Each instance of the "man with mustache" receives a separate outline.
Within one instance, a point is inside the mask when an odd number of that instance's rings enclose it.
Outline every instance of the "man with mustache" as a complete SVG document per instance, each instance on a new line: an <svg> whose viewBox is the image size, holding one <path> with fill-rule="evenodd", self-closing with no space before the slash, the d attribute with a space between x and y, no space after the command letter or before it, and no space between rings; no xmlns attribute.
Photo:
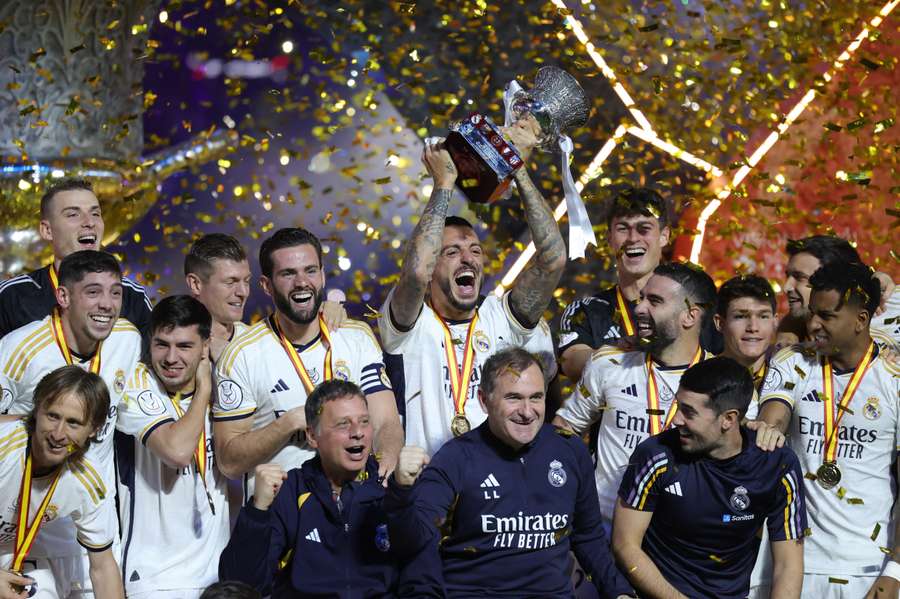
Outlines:
<svg viewBox="0 0 900 599"><path fill-rule="evenodd" d="M705 319L710 319L715 307L716 291L713 280L698 267L681 263L658 265L641 290L641 300L635 308L635 329L644 345L639 351L627 351L607 345L593 353L573 394L564 403L553 420L554 425L581 434L602 416L596 444L596 483L604 525L608 531L612 521L618 487L632 451L647 437L668 429L676 411L675 395L681 375L688 367L712 356L700 347L700 333Z"/></svg>
<svg viewBox="0 0 900 599"><path fill-rule="evenodd" d="M363 322L349 320L339 329L331 331L320 314L320 307L324 298L325 272L322 262L322 245L316 236L303 228L285 228L277 231L262 243L259 256L262 288L274 301L274 313L252 326L226 348L216 365L217 393L213 407L214 435L219 468L230 478L244 477L245 503L252 493L251 472L258 464L276 462L286 469L298 467L315 454L306 443L305 397L320 383L334 378L357 383L365 393L375 433L374 446L380 455L380 473L383 478L392 471L403 443L403 435L395 401L383 364L382 352L369 327Z"/></svg>
<svg viewBox="0 0 900 599"><path fill-rule="evenodd" d="M447 442L431 459L422 447L405 446L385 499L393 543L409 556L403 578L409 582L407 596L474 597L573 597L573 584L568 574L572 551L603 598L630 596L632 589L613 563L607 536L601 524L590 457L582 441L577 436L544 423L545 399L544 381L539 360L520 347L509 347L496 352L485 362L477 399L489 416L478 428Z"/></svg>
<svg viewBox="0 0 900 599"><path fill-rule="evenodd" d="M123 294L122 274L118 262L109 254L93 250L79 250L62 259L59 270L59 285L56 291L58 305L49 316L15 330L0 341L0 410L12 414L27 414L33 409L35 388L44 376L60 367L73 364L99 375L109 388L110 401L106 421L97 431L86 455L97 469L89 474L107 488L106 501L115 501L115 466L113 456L113 433L119 404L124 394L127 374L133 371L140 357L142 337L134 325L119 315ZM88 553L75 541L72 519L64 518L49 523L41 529L35 544L53 563L58 572L67 572L75 588L84 593L91 593Z"/></svg>
<svg viewBox="0 0 900 599"><path fill-rule="evenodd" d="M47 558L46 547L33 542L28 532L39 537L45 528L64 520L69 521L70 541L88 549L89 573L97 599L118 599L124 596L121 575L111 548L116 535L115 506L108 496L105 484L93 475L100 464L93 464L84 454L95 442L98 430L105 425L110 402L109 391L101 378L74 365L57 368L41 379L34 390L33 406L29 414L0 422L0 569L0 597L22 599L29 597L67 597L81 590L74 572ZM21 514L22 497L28 497L26 514Z"/></svg>
<svg viewBox="0 0 900 599"><path fill-rule="evenodd" d="M470 222L447 213L457 177L457 169L441 144L428 143L422 158L434 182L433 192L408 243L399 279L381 308L378 320L389 372L404 410L407 442L433 454L446 441L480 425L488 417L476 400L482 365L491 354L507 346L529 344L542 329L538 324L553 295L566 261L565 245L551 211L523 165L514 175L536 251L530 266L517 278L511 290L501 298L492 295L481 297L485 257L478 235ZM506 131L526 161L538 138L525 118Z"/></svg>
<svg viewBox="0 0 900 599"><path fill-rule="evenodd" d="M212 390L209 351L212 317L202 303L187 295L167 296L157 304L151 314L149 360L138 364L129 377L124 401L118 414L117 429L123 433L116 444L120 486L127 489L128 503L122 562L127 593L130 599L187 599L199 597L204 588L218 579L214 560L197 558L204 554L218 554L229 539L230 523L226 479L215 466L209 409Z"/></svg>
<svg viewBox="0 0 900 599"><path fill-rule="evenodd" d="M56 292L59 285L58 275L61 261L71 253L82 250L99 250L103 239L104 225L99 202L89 181L79 179L65 179L50 187L41 198L40 237L52 245L54 257L52 264L27 274L14 277L0 284L0 338L23 325L40 320L47 316L56 304ZM149 320L151 305L142 286L126 277L122 277L122 297L121 316L131 322L140 330L144 330Z"/></svg>
<svg viewBox="0 0 900 599"><path fill-rule="evenodd" d="M795 346L781 350L772 358L761 396L760 418L786 432L803 468L811 533L806 540L803 589L808 596L826 599L895 599L900 588L900 536L892 512L896 491L891 471L900 445L900 371L875 342L870 332L870 321L880 302L880 285L870 269L861 263L832 262L818 269L809 280L810 292L806 327L814 349Z"/></svg>

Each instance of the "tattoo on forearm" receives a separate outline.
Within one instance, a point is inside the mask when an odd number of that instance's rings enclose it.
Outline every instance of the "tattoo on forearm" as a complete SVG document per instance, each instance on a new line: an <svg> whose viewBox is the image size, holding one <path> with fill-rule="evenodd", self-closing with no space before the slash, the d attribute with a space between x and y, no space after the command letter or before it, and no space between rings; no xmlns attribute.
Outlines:
<svg viewBox="0 0 900 599"><path fill-rule="evenodd" d="M444 224L452 194L451 190L435 188L408 243L399 281L392 301L392 313L398 324L410 325L418 313L426 294L427 278L416 275L433 272L442 244Z"/></svg>
<svg viewBox="0 0 900 599"><path fill-rule="evenodd" d="M549 207L540 192L523 168L515 177L523 202L526 217L536 250L536 254L532 263L518 278L511 293L510 303L517 316L523 319L522 324L532 326L536 324L552 298L552 294L558 282L565 264L566 248L558 226Z"/></svg>

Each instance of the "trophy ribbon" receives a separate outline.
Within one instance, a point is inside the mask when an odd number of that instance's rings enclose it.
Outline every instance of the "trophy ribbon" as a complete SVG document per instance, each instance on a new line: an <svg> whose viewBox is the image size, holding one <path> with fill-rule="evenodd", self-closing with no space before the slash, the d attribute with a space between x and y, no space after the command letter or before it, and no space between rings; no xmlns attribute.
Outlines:
<svg viewBox="0 0 900 599"><path fill-rule="evenodd" d="M653 370L653 361L649 352L647 352L645 363L647 374L647 398L648 408L647 410L650 427L650 434L655 435L669 428L677 411L678 405L677 399L673 399L667 414L660 408L659 395L659 388ZM698 346L698 348L688 367L689 368L699 362L703 355L703 348ZM664 424L661 417L664 413L666 416Z"/></svg>
<svg viewBox="0 0 900 599"><path fill-rule="evenodd" d="M206 445L207 439L204 421L204 425L199 436L198 442L194 452L194 458L197 474L199 475L212 515L216 515L214 503L208 488L206 478L206 468L207 460ZM171 402L178 418L183 418L185 413L180 404L182 397L181 393L177 393L174 397L170 396ZM208 415L209 409L206 410Z"/></svg>
<svg viewBox="0 0 900 599"><path fill-rule="evenodd" d="M295 369L308 395L315 389L316 385L313 381L297 351L291 342L286 337L277 321L277 315L273 314L271 320L272 327L279 341ZM325 323L324 319L320 314L319 319L320 330L326 350L323 367L323 382L332 380L333 376L332 361L332 346L330 332Z"/></svg>
<svg viewBox="0 0 900 599"><path fill-rule="evenodd" d="M58 306L53 309L51 316L51 327L54 338L67 365L71 365L74 363L71 351L66 340L64 331ZM95 353L89 364L88 371L94 374L99 374L101 366L101 351L103 342L99 341Z"/></svg>
<svg viewBox="0 0 900 599"><path fill-rule="evenodd" d="M12 562L9 569L18 573L22 572L23 564L36 538L38 531L44 521L44 517L56 488L63 470L66 466L65 464L58 466L56 473L30 524L28 522L28 514L30 509L33 478L31 444L29 440L26 449L26 458L22 477L20 485L16 523L16 536Z"/></svg>
<svg viewBox="0 0 900 599"><path fill-rule="evenodd" d="M434 313L442 327L443 331L445 353L447 361L452 397L454 405L454 416L451 423L451 431L455 437L470 431L470 424L465 415L465 410L471 378L475 365L474 333L478 317L477 310L469 325L463 348L463 364L459 366L456 354L455 343L449 327L443 317L434 310Z"/></svg>
<svg viewBox="0 0 900 599"><path fill-rule="evenodd" d="M567 135L559 135L559 146L562 155L561 166L562 180L567 213L569 217L569 260L584 258L586 249L589 244L596 245L596 239L588 213L571 173L570 159L574 148L572 141ZM504 94L505 117L504 121L506 128L513 123L513 112L512 107L515 95L523 89L516 80L512 80L506 87Z"/></svg>

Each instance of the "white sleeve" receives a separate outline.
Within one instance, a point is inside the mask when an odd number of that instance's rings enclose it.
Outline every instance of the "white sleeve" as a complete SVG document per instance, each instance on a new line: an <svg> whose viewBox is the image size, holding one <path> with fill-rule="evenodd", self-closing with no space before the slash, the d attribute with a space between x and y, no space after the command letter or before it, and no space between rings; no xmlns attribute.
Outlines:
<svg viewBox="0 0 900 599"><path fill-rule="evenodd" d="M760 393L759 403L760 407L770 400L778 400L783 402L793 409L795 393L800 390L800 381L796 381L798 374L792 369L792 365L796 363L793 356L782 357L777 353L771 360Z"/></svg>
<svg viewBox="0 0 900 599"><path fill-rule="evenodd" d="M72 514L73 521L76 527L76 536L78 543L90 551L103 551L111 546L115 537L118 526L114 500L112 494L96 503L89 498L85 498L82 508Z"/></svg>
<svg viewBox="0 0 900 599"><path fill-rule="evenodd" d="M605 396L596 381L602 380L599 371L601 367L600 362L590 361L586 366L582 377L574 392L563 404L561 408L557 411L557 415L566 421L578 432L584 432L592 423L596 421L601 411L606 404Z"/></svg>
<svg viewBox="0 0 900 599"><path fill-rule="evenodd" d="M254 350L252 346L243 346L232 360L225 360L226 356L230 357L226 351L219 361L216 371L216 385L212 408L212 418L217 421L238 420L252 416L256 411L257 405L252 383L251 376L246 360L248 353Z"/></svg>
<svg viewBox="0 0 900 599"><path fill-rule="evenodd" d="M149 436L157 427L168 422L174 422L177 418L172 401L167 397L162 397L150 389L136 388L127 388L119 406L116 424L116 429L123 433L137 437L145 446Z"/></svg>
<svg viewBox="0 0 900 599"><path fill-rule="evenodd" d="M379 312L377 321L381 340L385 351L392 353L397 353L401 348L406 340L410 338L416 329L421 324L422 312L424 309L424 303L416 320L416 321L410 329L406 331L402 331L397 328L394 323L390 312L390 308L396 288L395 286L389 293Z"/></svg>

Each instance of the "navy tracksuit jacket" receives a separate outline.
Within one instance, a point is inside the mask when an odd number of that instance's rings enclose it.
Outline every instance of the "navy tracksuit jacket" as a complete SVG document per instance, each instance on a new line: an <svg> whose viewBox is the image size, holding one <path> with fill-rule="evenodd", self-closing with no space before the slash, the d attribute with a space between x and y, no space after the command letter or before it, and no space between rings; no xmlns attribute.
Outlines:
<svg viewBox="0 0 900 599"><path fill-rule="evenodd" d="M604 598L634 592L615 565L601 521L593 465L583 441L569 433L545 424L531 443L516 452L496 438L485 423L473 431L446 443L435 455L411 489L402 489L392 478L384 504L389 515L392 543L405 554L404 596L487 597L573 597L574 591L568 574L571 549Z"/></svg>
<svg viewBox="0 0 900 599"><path fill-rule="evenodd" d="M388 534L387 520L382 504L384 489L378 481L378 465L370 456L361 480L346 484L341 493L341 507L333 500L331 487L318 456L305 462L300 469L292 469L269 510L258 510L250 502L241 509L231 539L219 559L220 580L238 580L251 585L264 594L271 592L272 599L287 598L310 599L328 598L353 599L394 596L398 567Z"/></svg>

